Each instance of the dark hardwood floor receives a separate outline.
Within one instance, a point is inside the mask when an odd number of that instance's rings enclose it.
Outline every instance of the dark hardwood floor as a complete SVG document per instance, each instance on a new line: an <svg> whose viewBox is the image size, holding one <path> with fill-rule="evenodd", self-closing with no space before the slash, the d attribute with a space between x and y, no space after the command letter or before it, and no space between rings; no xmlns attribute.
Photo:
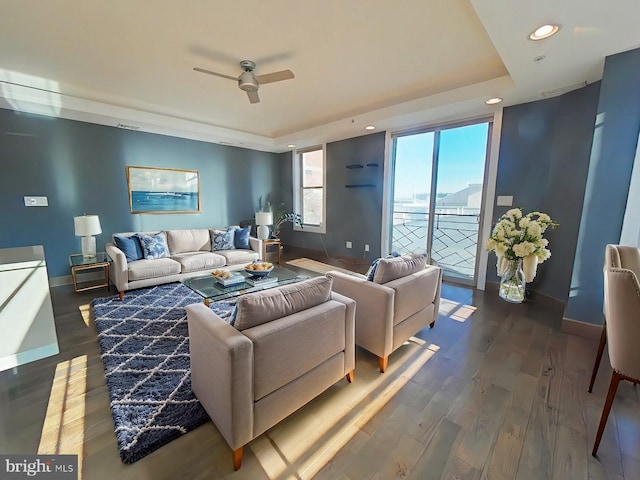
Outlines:
<svg viewBox="0 0 640 480"><path fill-rule="evenodd" d="M354 383L340 382L245 447L243 466L238 472L233 472L231 451L210 421L130 466L119 462L100 353L88 306L94 297L107 295L106 289L74 294L71 285L51 288L61 354L0 373L0 453L78 453L83 479L343 479L577 479L640 479L640 397L638 387L622 382L596 459L590 453L611 373L606 353L592 395L586 392L597 347L596 341L560 333L562 306L541 297L521 305L506 304L493 293L445 283L439 319L434 329L425 329L390 356L388 372L379 374L377 358L358 348ZM313 252L285 249L283 262L301 255L359 272L366 271L367 263L348 259L330 259Z"/></svg>

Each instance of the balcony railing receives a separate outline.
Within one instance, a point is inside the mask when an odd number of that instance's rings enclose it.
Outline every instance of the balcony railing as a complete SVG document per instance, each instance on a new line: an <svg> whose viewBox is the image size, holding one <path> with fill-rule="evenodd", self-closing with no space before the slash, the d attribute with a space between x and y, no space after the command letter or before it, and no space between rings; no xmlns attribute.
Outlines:
<svg viewBox="0 0 640 480"><path fill-rule="evenodd" d="M468 279L473 279L475 267L479 225L479 213L453 213L449 210L443 209L445 211L434 213L434 229L430 257L432 262L442 267L446 273ZM393 215L392 250L402 254L407 253L427 253L427 241L429 218L429 213L395 210Z"/></svg>

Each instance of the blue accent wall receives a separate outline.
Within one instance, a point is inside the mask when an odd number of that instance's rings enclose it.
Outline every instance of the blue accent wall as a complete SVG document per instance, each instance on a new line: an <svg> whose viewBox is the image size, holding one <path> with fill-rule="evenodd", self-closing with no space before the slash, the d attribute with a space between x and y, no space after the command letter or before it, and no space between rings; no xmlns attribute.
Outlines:
<svg viewBox="0 0 640 480"><path fill-rule="evenodd" d="M496 195L513 195L515 207L522 207L525 213L539 211L547 213L561 225L557 230L550 229L545 233L552 256L544 263L539 266L537 276L527 287L566 302L568 295L582 207L600 86L599 82L554 98L504 108L497 177ZM486 281L498 282L495 266L495 255L490 254ZM512 207L494 207L494 224L502 214Z"/></svg>
<svg viewBox="0 0 640 480"><path fill-rule="evenodd" d="M295 232L287 228L283 235L283 241L298 247L321 251L326 250L329 256L333 255L359 258L374 259L380 256L381 247L385 133L381 132L326 144L326 201L327 217L326 234ZM282 173L282 185L292 185L292 153L280 154L287 164ZM346 169L347 165L359 164L364 167L360 169ZM290 209L292 203L291 190L286 202ZM352 241L353 249L346 249L346 241ZM364 252L364 244L369 244L369 252ZM364 185L372 186L347 187L347 185Z"/></svg>
<svg viewBox="0 0 640 480"><path fill-rule="evenodd" d="M606 244L617 244L620 238L640 129L640 48L606 58L603 76L585 194L572 278L570 296L564 317L594 324L601 324L603 320L603 269Z"/></svg>
<svg viewBox="0 0 640 480"><path fill-rule="evenodd" d="M0 108L0 248L44 244L49 277L69 275L68 254L79 252L81 239L74 236L73 217L85 213L99 215L103 233L96 237L98 250L102 252L112 233L127 231L153 231L162 229L220 227L252 219L260 196L278 197L281 188L279 155L275 154L160 135L151 134L56 118L18 113ZM156 167L181 168L199 171L202 214L130 214L125 165ZM49 207L25 207L23 196L47 196Z"/></svg>

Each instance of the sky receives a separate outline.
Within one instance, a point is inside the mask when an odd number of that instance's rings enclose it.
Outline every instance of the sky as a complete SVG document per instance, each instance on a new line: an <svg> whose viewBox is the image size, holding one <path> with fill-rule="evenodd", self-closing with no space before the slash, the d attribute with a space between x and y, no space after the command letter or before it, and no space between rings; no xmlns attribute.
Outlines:
<svg viewBox="0 0 640 480"><path fill-rule="evenodd" d="M453 193L466 187L470 183L482 183L484 172L484 166L488 128L487 122L473 125L442 130L440 136L440 144L437 193ZM396 153L395 198L411 196L415 193L425 193L429 192L431 180L431 167L434 132L424 133L396 138Z"/></svg>

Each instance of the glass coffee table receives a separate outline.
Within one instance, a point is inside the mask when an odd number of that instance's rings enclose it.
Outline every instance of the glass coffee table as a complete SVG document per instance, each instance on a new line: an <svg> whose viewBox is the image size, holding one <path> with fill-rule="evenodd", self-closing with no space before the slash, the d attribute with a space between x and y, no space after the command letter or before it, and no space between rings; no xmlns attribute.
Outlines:
<svg viewBox="0 0 640 480"><path fill-rule="evenodd" d="M204 298L204 302L207 306L212 302L223 300L239 296L244 294L268 289L283 285L294 283L311 278L307 276L299 275L297 273L275 265L273 270L268 277L273 278L277 278L277 280L254 285L246 282L246 280L256 278L243 270L232 271L232 273L241 275L245 279L240 283L226 287L217 282L216 278L211 274L186 278L180 281L186 286Z"/></svg>

